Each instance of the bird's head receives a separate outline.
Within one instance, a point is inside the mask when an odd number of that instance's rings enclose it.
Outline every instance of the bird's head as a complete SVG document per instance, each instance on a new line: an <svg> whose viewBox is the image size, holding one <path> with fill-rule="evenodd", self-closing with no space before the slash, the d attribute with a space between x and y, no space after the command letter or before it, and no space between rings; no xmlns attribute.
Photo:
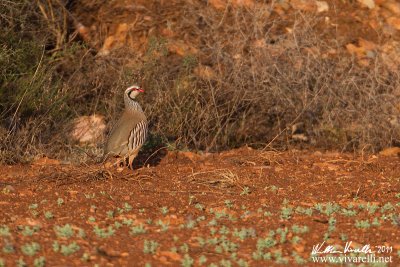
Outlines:
<svg viewBox="0 0 400 267"><path fill-rule="evenodd" d="M132 100L136 98L136 96L140 93L145 91L139 86L137 85L133 85L129 87L125 90L125 92L126 96L131 99L132 99Z"/></svg>

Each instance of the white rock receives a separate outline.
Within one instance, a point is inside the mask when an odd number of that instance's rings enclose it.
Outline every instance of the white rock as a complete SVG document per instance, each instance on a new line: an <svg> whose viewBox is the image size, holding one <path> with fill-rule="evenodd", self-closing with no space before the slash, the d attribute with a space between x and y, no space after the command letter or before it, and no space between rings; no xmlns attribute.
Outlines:
<svg viewBox="0 0 400 267"><path fill-rule="evenodd" d="M371 9L375 8L375 1L373 0L359 0L357 1Z"/></svg>
<svg viewBox="0 0 400 267"><path fill-rule="evenodd" d="M71 135L74 140L83 143L94 143L103 138L106 127L105 121L104 120L104 116L94 115L89 116L82 116L74 120L73 123Z"/></svg>
<svg viewBox="0 0 400 267"><path fill-rule="evenodd" d="M327 2L325 1L316 1L317 8L317 12L324 12L329 10L329 6Z"/></svg>

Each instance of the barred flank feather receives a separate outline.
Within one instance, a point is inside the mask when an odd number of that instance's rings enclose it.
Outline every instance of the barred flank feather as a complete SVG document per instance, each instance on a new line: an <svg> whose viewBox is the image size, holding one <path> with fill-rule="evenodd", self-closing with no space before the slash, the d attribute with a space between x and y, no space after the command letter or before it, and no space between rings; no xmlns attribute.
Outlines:
<svg viewBox="0 0 400 267"><path fill-rule="evenodd" d="M147 122L145 121L140 121L131 132L130 135L128 145L131 150L133 150L142 146L144 143L146 139L147 135Z"/></svg>

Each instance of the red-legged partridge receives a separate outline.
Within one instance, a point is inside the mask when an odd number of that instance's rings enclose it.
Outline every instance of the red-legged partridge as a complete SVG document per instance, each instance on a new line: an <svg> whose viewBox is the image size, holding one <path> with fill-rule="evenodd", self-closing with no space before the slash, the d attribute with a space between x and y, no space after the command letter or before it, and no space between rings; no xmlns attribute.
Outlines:
<svg viewBox="0 0 400 267"><path fill-rule="evenodd" d="M132 163L146 139L148 125L146 117L139 103L135 101L136 96L141 92L144 92L143 89L136 85L133 85L125 90L124 97L125 109L121 117L112 130L105 148L105 152L106 156L117 156L122 158L124 163L128 160L129 164L128 167L132 168Z"/></svg>

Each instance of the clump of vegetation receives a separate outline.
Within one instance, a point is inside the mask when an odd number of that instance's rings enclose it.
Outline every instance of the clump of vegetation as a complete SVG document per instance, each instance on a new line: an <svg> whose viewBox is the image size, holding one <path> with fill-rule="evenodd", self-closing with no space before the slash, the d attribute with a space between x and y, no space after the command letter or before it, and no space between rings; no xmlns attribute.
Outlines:
<svg viewBox="0 0 400 267"><path fill-rule="evenodd" d="M31 242L31 243L24 244L21 248L22 253L29 256L34 256L40 249L41 248L39 244L35 242Z"/></svg>
<svg viewBox="0 0 400 267"><path fill-rule="evenodd" d="M29 160L40 154L52 156L82 156L82 151L75 149L69 135L71 121L79 115L103 114L112 125L123 105L121 89L134 82L140 82L146 89L142 102L151 124L151 137L147 146L164 142L175 148L186 148L211 151L232 148L247 144L285 148L301 144L347 150L368 149L375 151L384 147L398 144L400 139L398 125L391 123L398 115L396 90L400 83L399 73L389 69L377 55L373 67L359 67L351 57L328 57L316 56L309 51L328 51L341 45L337 40L323 41L308 17L297 18L296 26L290 35L279 33L280 23L270 16L260 19L262 10L252 9L229 9L225 12L217 12L210 8L198 13L201 3L184 4L185 18L173 27L199 34L198 53L181 57L168 52L166 40L156 35L150 36L144 57L128 49L114 51L106 57L96 57L96 51L74 35L76 19L60 1L22 1L16 3L9 1L2 3L0 42L2 46L0 53L0 161L10 163ZM205 65L213 70L210 75L200 75L194 70Z"/></svg>

